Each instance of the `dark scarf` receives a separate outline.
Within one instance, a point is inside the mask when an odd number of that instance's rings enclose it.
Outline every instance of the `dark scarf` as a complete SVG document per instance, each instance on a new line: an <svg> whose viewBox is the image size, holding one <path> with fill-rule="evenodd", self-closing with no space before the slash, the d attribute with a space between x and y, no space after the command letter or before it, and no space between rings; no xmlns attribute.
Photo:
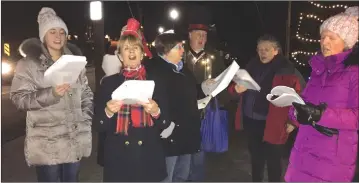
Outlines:
<svg viewBox="0 0 359 183"><path fill-rule="evenodd" d="M116 133L120 133L126 135L128 135L129 122L131 121L132 123L132 127L137 128L151 126L153 126L153 122L150 114L147 113L141 105L122 105L118 113L116 132ZM122 74L125 78L125 80L146 80L146 72L145 68L142 64L139 68L135 69L123 69Z"/></svg>
<svg viewBox="0 0 359 183"><path fill-rule="evenodd" d="M195 59L197 59L204 53L204 49L197 53L189 46L189 50L192 55L193 55Z"/></svg>
<svg viewBox="0 0 359 183"><path fill-rule="evenodd" d="M254 99L253 112L255 112L262 115L266 115L268 114L269 106L269 102L266 98L266 95L270 92L272 88L273 80L277 71L281 68L284 62L283 56L279 55L276 55L270 63L264 64L258 58L252 61L248 66L247 70L254 80L259 84L261 88L260 92L258 92L252 91L247 94L254 95Z"/></svg>

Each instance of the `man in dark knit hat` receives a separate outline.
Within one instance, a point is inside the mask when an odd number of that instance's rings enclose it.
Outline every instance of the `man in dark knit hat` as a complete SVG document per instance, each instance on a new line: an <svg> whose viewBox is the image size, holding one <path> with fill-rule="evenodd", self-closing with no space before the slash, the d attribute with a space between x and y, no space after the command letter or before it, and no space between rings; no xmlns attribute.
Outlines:
<svg viewBox="0 0 359 183"><path fill-rule="evenodd" d="M210 12L203 6L192 6L189 13L189 29L188 27L189 35L189 39L185 46L185 50L183 58L186 67L188 67L193 73L196 79L197 85L197 89L198 93L197 98L201 99L205 97L201 88L201 82L213 82L212 78L217 77L225 68L223 58L221 58L219 52L214 50L210 50L206 45L207 41L207 34L210 30L211 16ZM190 174L188 180L189 181L197 182L204 181L204 153L202 151L191 155L191 165Z"/></svg>

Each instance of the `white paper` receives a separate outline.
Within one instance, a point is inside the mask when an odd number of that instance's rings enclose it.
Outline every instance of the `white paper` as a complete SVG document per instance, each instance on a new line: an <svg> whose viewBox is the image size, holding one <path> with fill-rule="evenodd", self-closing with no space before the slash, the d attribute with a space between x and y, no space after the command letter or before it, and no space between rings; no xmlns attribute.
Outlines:
<svg viewBox="0 0 359 183"><path fill-rule="evenodd" d="M152 80L127 80L122 84L114 91L113 92L111 97L115 100L120 100L124 102L124 104L136 104L139 102L149 102L147 99L152 98L154 90L155 84L156 83Z"/></svg>
<svg viewBox="0 0 359 183"><path fill-rule="evenodd" d="M233 61L231 65L224 71L218 76L213 80L216 82L209 84L208 84L204 81L203 83L202 81L201 87L205 95L214 97L222 91L227 88L239 68L239 65L235 62L237 61Z"/></svg>
<svg viewBox="0 0 359 183"><path fill-rule="evenodd" d="M305 103L302 98L298 95L294 89L286 86L275 86L271 91L271 93L266 96L267 100L271 102L274 105L278 107L284 107L291 106L293 102L299 103L304 105ZM270 99L275 95L280 96L275 99L273 100Z"/></svg>
<svg viewBox="0 0 359 183"><path fill-rule="evenodd" d="M198 107L198 109L202 109L206 107L212 98L212 96L210 95L206 97L197 101Z"/></svg>
<svg viewBox="0 0 359 183"><path fill-rule="evenodd" d="M76 82L81 72L85 67L87 63L86 58L87 57L81 56L67 55L63 55L52 65L45 71L44 76L45 82L53 86L55 86L67 83L68 84L72 84Z"/></svg>
<svg viewBox="0 0 359 183"><path fill-rule="evenodd" d="M248 89L260 91L261 88L260 87L256 82L250 75L247 71L243 69L239 69L236 73L234 77L233 76L233 80L236 84L241 85L242 85Z"/></svg>

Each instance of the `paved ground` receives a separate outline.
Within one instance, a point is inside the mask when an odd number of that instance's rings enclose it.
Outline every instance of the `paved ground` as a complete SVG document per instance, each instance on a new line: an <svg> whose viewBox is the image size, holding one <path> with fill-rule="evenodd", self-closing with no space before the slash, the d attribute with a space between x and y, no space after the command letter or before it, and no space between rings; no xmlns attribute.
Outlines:
<svg viewBox="0 0 359 183"><path fill-rule="evenodd" d="M251 181L249 155L247 149L247 147L243 133L231 134L230 138L229 151L225 153L218 154L212 153L207 154L206 161L206 177L205 181L216 182L216 181L227 182L244 182ZM24 159L23 146L24 148L24 137L20 137L5 144L2 148L1 177L3 182L23 182L36 181L35 169L27 166ZM97 141L93 140L93 151L91 157L83 159L80 172L80 181L87 182L96 182L102 180L102 168L96 163L97 149ZM93 133L93 139L97 139L97 134Z"/></svg>

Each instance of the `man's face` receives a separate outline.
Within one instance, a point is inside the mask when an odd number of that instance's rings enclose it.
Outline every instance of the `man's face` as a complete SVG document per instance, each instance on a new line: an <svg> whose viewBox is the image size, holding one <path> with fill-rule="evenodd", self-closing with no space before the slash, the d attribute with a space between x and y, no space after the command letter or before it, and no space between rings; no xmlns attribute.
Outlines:
<svg viewBox="0 0 359 183"><path fill-rule="evenodd" d="M194 30L189 33L190 44L192 49L196 51L204 48L207 41L207 32L203 30Z"/></svg>

